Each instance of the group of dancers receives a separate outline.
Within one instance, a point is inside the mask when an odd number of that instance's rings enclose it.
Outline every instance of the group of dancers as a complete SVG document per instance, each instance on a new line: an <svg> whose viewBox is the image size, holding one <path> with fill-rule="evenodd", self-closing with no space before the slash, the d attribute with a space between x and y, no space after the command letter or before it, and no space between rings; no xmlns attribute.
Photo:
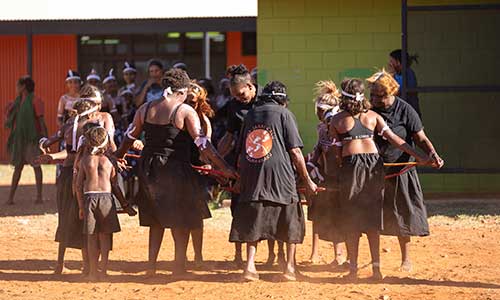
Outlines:
<svg viewBox="0 0 500 300"><path fill-rule="evenodd" d="M429 236L426 210L415 165L429 165L439 169L444 164L424 132L421 120L415 109L398 96L399 86L393 75L383 70L366 79L345 78L339 88L331 81L321 81L316 84L314 104L318 120L318 141L311 154L304 156L302 150L303 144L294 115L287 107L290 101L286 86L278 81L270 81L260 91L251 72L243 65L228 67L226 79L232 99L226 103L227 121L224 134L215 146L212 142L212 118L214 114L204 87L190 78L182 67L175 67L155 75L139 90L129 83L117 93L112 89L114 95L130 95L129 101L120 102L112 99L95 84L88 82L60 105L60 128L53 136L41 138L39 145L43 152L38 158L39 162L63 161L57 185L58 224L56 239L60 244L55 274L63 273L65 248L82 249L83 271L92 281L106 275L109 252L112 248L112 234L121 230L117 216L117 207L132 216L137 214L119 181L133 161L139 183L138 192L134 194L134 187L124 189L133 194L139 211L139 225L149 227L149 243L147 276L154 276L165 229L170 227L175 245L174 276L186 275L186 253L190 234L195 248L195 260L202 262L203 220L211 216L207 203L210 197L207 187L210 178L214 179L225 189L231 192L231 210L233 217L229 238L235 245L235 262L243 267L244 280L259 280L255 259L258 242L266 239L270 247L268 263L274 263L273 244L279 242L278 258L285 280L297 280L295 256L296 246L304 241L305 219L301 198L307 198L308 217L313 223L313 247L310 260L317 263L319 238L334 243L335 263L349 271L347 278L357 279L359 237L365 232L369 241L374 279L382 279L380 268L380 234L397 236L401 247L403 272L412 270L409 255L410 236ZM115 138L115 126L132 107L133 113L119 140ZM67 78L68 86L81 79L76 72L70 71ZM48 147L57 143L64 145L64 150L51 154ZM241 245L247 244L247 260L243 265ZM105 84L117 79L110 72ZM123 72L136 71L127 63ZM346 243L347 255L343 253L341 243ZM369 98L365 96L365 83L369 90ZM415 150L416 144L424 153Z"/></svg>

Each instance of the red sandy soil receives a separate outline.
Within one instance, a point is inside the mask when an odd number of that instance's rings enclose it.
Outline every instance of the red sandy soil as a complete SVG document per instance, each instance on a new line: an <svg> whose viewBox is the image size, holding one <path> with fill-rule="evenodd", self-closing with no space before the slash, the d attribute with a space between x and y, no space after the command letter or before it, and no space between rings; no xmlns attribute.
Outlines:
<svg viewBox="0 0 500 300"><path fill-rule="evenodd" d="M363 279L372 273L369 265L360 270L361 280L357 283L346 283L340 278L344 273L334 270L327 265L333 258L331 244L321 242L321 264L311 266L303 264L308 258L311 247L311 226L308 222L306 241L298 249L299 270L305 276L299 282L282 282L277 265L269 269L262 265L267 256L267 246L264 242L259 245L258 258L261 281L248 283L240 281L241 271L232 264L233 246L228 241L228 232L230 225L230 211L226 208L213 211L213 218L205 222L204 256L206 263L202 268L195 268L187 279L177 279L171 276L173 244L170 232L166 232L161 252L158 275L150 279L145 279L144 272L146 266L148 229L138 226L138 219L120 215L122 232L115 234L108 281L95 283L86 282L80 277L81 257L78 251L71 249L66 252L67 265L62 276L56 277L52 274L57 252L57 244L53 241L57 220L55 204L55 189L53 185L46 185L47 201L42 205L32 205L33 186L21 186L14 206L4 206L9 186L1 186L0 204L0 299L217 299L454 299L500 299L500 219L497 212L487 216L434 216L430 219L432 236L423 238L415 238L412 250L414 269L411 273L399 272L400 256L396 238L382 237L382 271L386 278L382 282L374 283ZM360 266L366 266L370 261L366 240L363 236L360 248ZM191 261L194 255L190 244L188 255Z"/></svg>

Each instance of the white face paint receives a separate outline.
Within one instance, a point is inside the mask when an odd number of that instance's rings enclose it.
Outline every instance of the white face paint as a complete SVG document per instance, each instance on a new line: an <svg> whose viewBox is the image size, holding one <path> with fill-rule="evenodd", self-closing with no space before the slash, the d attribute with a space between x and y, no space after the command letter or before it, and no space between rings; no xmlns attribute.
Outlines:
<svg viewBox="0 0 500 300"><path fill-rule="evenodd" d="M208 148L209 142L209 141L208 137L204 136L198 136L194 141L195 145L202 151Z"/></svg>
<svg viewBox="0 0 500 300"><path fill-rule="evenodd" d="M131 135L135 132L136 128L132 122L127 129L125 133L125 134L128 138L132 140L135 140L138 139Z"/></svg>

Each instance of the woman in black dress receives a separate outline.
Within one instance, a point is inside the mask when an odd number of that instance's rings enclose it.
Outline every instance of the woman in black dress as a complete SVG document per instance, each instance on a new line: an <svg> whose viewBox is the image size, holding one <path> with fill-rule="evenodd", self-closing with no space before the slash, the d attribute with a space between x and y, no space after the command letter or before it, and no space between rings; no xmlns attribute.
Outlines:
<svg viewBox="0 0 500 300"><path fill-rule="evenodd" d="M376 131L392 144L420 161L428 161L419 156L412 147L393 133L387 126L381 116L370 110L371 106L368 100L364 96L364 83L358 79L346 79L341 84L342 94L340 104L341 112L333 117L330 124L330 132L336 141L337 154L339 158L340 172L339 176L340 182L340 222L346 237L347 249L350 262L350 272L347 278L357 279L357 264L359 240L361 233L366 233L368 238L372 260L373 279L382 280L382 275L380 271L380 254L379 250L380 236L380 231L383 225L382 220L382 210L384 183L384 176L383 163L373 138Z"/></svg>
<svg viewBox="0 0 500 300"><path fill-rule="evenodd" d="M174 274L179 275L185 273L186 253L190 230L201 228L203 222L204 212L199 207L199 198L203 191L203 187L197 177L198 175L191 165L192 147L193 141L204 156L216 167L220 169L229 178L237 178L236 172L225 163L212 146L211 142L202 132L200 120L195 110L185 102L190 82L189 78L183 70L177 69L172 69L164 73L162 80L162 85L164 89L163 99L152 101L140 107L137 112L116 155L119 159L123 159L127 151L144 130L145 134L145 145L138 166L140 186L140 193L144 197L138 201L140 225L150 227L149 236L149 266L146 275L153 275L156 271L156 263L165 228L170 228L175 242L175 263Z"/></svg>
<svg viewBox="0 0 500 300"><path fill-rule="evenodd" d="M411 264L409 256L410 236L429 236L429 226L427 220L427 212L416 168L412 169L398 176L385 180L384 207L384 230L380 233L384 235L397 236L399 241L402 256L401 271L411 272ZM412 106L397 96L399 85L389 73L381 71L368 78L371 102L374 111L381 115L393 132L410 145L415 144L429 155L437 167L442 168L444 161L439 156L424 131L422 123L418 114ZM378 135L375 140L384 162L389 163L404 163L413 161L412 157L393 146ZM387 174L399 173L403 167L391 167L386 169Z"/></svg>

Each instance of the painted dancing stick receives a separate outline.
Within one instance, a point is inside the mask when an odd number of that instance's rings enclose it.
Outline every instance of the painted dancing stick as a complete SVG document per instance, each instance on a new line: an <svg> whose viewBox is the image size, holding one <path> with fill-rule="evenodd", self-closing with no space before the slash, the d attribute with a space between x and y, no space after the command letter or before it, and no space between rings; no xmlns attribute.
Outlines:
<svg viewBox="0 0 500 300"><path fill-rule="evenodd" d="M385 168L386 167L403 166L412 166L423 165L422 163L414 162L400 162L398 163L384 163Z"/></svg>

